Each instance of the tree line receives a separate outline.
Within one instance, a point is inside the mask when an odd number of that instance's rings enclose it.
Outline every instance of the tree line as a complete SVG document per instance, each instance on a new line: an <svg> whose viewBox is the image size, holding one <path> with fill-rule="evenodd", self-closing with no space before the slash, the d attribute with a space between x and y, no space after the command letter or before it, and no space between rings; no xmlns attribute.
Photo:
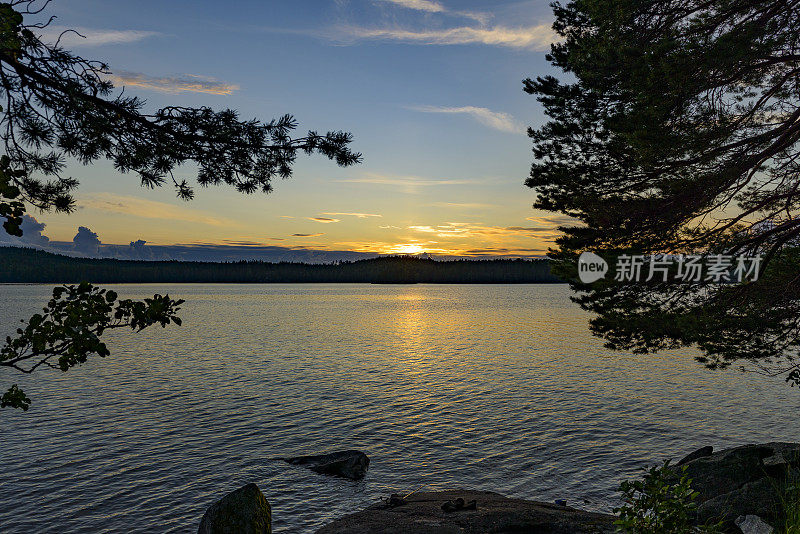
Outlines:
<svg viewBox="0 0 800 534"><path fill-rule="evenodd" d="M0 251L0 283L61 283L68 284L84 282L99 283L555 283L561 281L551 273L549 260L542 259L435 260L409 256L390 256L358 261L317 264L286 262L274 263L258 261L227 262L141 261L79 258L64 256L30 248L2 247Z"/></svg>

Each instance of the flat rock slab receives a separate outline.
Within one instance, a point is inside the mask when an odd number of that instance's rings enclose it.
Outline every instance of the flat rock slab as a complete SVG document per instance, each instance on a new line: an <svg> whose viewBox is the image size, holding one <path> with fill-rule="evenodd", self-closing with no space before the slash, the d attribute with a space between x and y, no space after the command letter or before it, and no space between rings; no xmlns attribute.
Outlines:
<svg viewBox="0 0 800 534"><path fill-rule="evenodd" d="M453 490L453 491L416 493L406 499L407 504L391 508L379 504L342 518L318 530L317 534L505 534L535 533L540 534L602 534L614 532L613 522L615 518L610 515L587 512L552 504L509 498L493 492ZM477 500L477 511L442 512L442 504L462 497L466 501Z"/></svg>
<svg viewBox="0 0 800 534"><path fill-rule="evenodd" d="M321 474L346 478L353 480L358 480L363 478L366 474L370 461L369 457L365 453L355 450L346 450L320 455L285 458L285 461L293 465L303 466Z"/></svg>

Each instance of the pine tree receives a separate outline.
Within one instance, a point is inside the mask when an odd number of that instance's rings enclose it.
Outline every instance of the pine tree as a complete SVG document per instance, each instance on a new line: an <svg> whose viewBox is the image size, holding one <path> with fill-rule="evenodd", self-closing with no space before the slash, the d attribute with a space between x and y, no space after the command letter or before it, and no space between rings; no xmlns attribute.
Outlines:
<svg viewBox="0 0 800 534"><path fill-rule="evenodd" d="M554 45L547 59L568 75L564 82L550 75L524 81L525 91L538 97L550 121L530 131L535 159L527 185L537 190L536 207L563 213L576 218L551 254L561 262L561 274L575 278L575 258L583 251L593 251L611 260L623 253L648 255L683 254L762 257L760 279L742 284L715 284L708 280L690 284L602 281L589 285L574 282L582 306L598 314L591 327L614 348L646 352L695 344L704 351L699 360L713 369L739 362L746 368L800 383L797 353L800 342L800 252L798 248L800 195L800 2L791 0L577 0L553 5L560 42Z"/></svg>

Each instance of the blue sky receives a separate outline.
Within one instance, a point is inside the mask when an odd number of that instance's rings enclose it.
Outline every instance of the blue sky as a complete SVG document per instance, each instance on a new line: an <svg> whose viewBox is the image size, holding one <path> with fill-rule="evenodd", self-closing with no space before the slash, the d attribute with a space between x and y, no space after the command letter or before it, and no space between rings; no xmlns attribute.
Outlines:
<svg viewBox="0 0 800 534"><path fill-rule="evenodd" d="M244 196L224 187L198 189L196 199L188 203L175 199L172 189L142 189L134 175L120 175L105 161L86 167L70 164L70 174L80 180L78 211L70 215L34 214L52 240L71 241L79 225L92 229L103 243L123 244L142 239L151 244L229 244L369 252L428 252L456 255L543 255L561 218L531 209L535 193L523 185L532 157L524 128L542 124L543 117L536 99L522 92L521 79L553 72L543 57L552 40L550 8L545 1L365 0L252 1L229 3L204 1L125 1L54 0L47 12L58 17L48 35L67 27L78 28L86 39L69 37L64 44L84 57L107 61L119 86L148 100L148 110L172 104L237 109L243 118L269 119L290 112L300 121L299 131L341 129L354 133L353 147L364 154L364 164L343 170L321 157L301 158L292 179L276 183L273 194ZM184 166L178 174L193 180L193 168Z"/></svg>

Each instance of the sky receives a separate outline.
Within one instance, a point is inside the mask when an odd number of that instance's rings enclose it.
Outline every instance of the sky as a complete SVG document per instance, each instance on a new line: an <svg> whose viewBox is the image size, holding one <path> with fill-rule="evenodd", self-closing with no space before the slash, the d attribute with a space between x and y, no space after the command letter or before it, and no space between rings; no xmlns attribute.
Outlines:
<svg viewBox="0 0 800 534"><path fill-rule="evenodd" d="M78 208L72 215L31 212L40 226L30 237L80 246L89 231L102 246L141 242L167 250L187 247L369 253L425 253L453 256L542 256L565 218L531 208L536 193L523 185L533 159L525 128L545 122L539 103L521 90L523 78L555 73L544 58L553 39L551 10L547 1L361 0L240 1L235 3L204 1L53 0L45 14L58 16L44 36L51 41L63 28L75 28L85 37L67 36L61 43L81 56L109 63L115 85L147 100L146 112L168 105L201 106L236 109L242 118L268 120L290 112L299 121L298 136L309 130L347 130L355 136L352 148L364 154L363 164L343 169L321 156L300 156L290 180L276 180L272 194L243 195L224 185L197 189L194 201L179 201L171 188L142 189L136 176L117 173L107 161L84 166L72 161L66 174L81 181L76 196ZM194 181L194 167L180 167L176 177Z"/></svg>

